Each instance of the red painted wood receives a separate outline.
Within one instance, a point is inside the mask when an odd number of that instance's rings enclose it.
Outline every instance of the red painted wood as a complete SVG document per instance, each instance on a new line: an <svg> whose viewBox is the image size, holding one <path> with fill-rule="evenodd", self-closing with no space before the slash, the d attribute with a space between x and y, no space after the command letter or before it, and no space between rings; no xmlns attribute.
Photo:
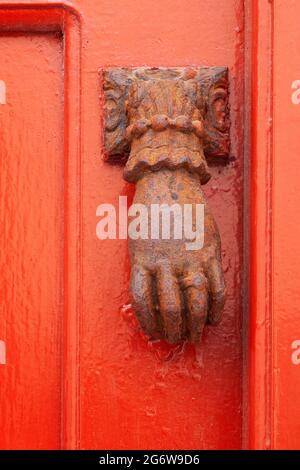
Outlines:
<svg viewBox="0 0 300 470"><path fill-rule="evenodd" d="M300 16L300 3L292 1L285 2L281 0L274 3L274 57L273 88L274 104L273 117L274 121L273 146L273 259L273 304L274 308L273 325L273 388L274 426L273 447L279 449L299 449L300 435L300 425L299 421L300 407L299 393L300 383L300 367L293 357L294 347L293 343L300 339L300 298L299 289L300 269L299 265L300 253L299 241L300 235L299 179L300 165L299 159L300 147L299 136L300 114L300 105L292 102L292 83L300 78L300 62L294 59L299 50L300 33L296 18Z"/></svg>
<svg viewBox="0 0 300 470"><path fill-rule="evenodd" d="M271 447L272 418L271 407L271 383L269 379L271 372L271 351L272 291L271 277L272 269L272 242L271 219L272 179L272 102L271 98L273 65L272 50L272 3L253 0L251 13L252 17L247 20L252 22L251 39L250 43L252 55L251 59L252 87L251 144L251 201L250 274L250 303L249 346L249 447L256 449L267 449Z"/></svg>
<svg viewBox="0 0 300 470"><path fill-rule="evenodd" d="M6 365L2 365L0 371L0 419L1 423L0 448L56 448L60 446L62 350L63 290L63 246L64 235L63 212L64 205L63 192L64 177L63 156L63 111L62 39L55 33L30 35L25 33L20 35L8 34L0 37L0 52L1 58L0 75L7 85L6 104L0 106L1 147L0 162L1 187L0 196L1 231L0 236L0 318L0 337L6 344Z"/></svg>
<svg viewBox="0 0 300 470"><path fill-rule="evenodd" d="M58 332L57 336L51 337L48 331L42 336L32 322L32 334L39 337L38 348L46 342L55 343L59 351L58 366L54 368L58 380L52 397L48 392L48 398L58 418L58 428L52 430L56 444L38 444L44 442L40 426L28 433L22 431L26 418L21 404L15 408L21 417L10 425L12 432L5 440L5 448L14 447L36 448L40 446L57 448L61 446L72 448L77 447L78 423L78 330L80 303L81 266L80 257L80 228L81 214L80 195L81 191L80 174L80 134L78 130L80 126L80 42L79 16L68 6L47 6L38 4L16 7L2 3L0 10L0 27L16 39L26 37L29 45L25 52L31 52L31 42L36 55L42 52L47 66L43 72L50 81L38 77L39 65L26 69L26 80L31 83L25 95L28 102L38 103L38 95L34 92L40 89L46 100L40 102L39 113L30 115L32 128L40 131L40 154L47 152L51 139L44 148L44 141L51 129L47 129L48 119L37 123L41 114L45 116L56 109L53 119L58 129L61 140L61 153L55 151L55 157L62 170L61 175L57 175L60 206L59 211L59 221L62 225L62 232L59 239L60 247L59 261L62 269L60 307L57 311L57 321L53 323ZM9 67L4 72L15 85L14 75L17 71L18 87L12 88L16 94L22 96L22 71L29 61L22 63L23 69L16 67L19 57L15 55L14 48L6 49L10 59L3 63ZM47 50L42 49L39 43L30 39L35 37L52 38L47 33L55 30L54 36L57 40L59 45L56 52L56 61L60 63L56 70L49 58L47 63ZM49 246L49 262L45 263L40 273L41 277L50 275L48 266L56 257L55 246L52 251ZM18 147L23 145L23 129L19 125L15 129L19 136L16 140ZM41 400L42 407L43 387L47 386L45 379L37 391ZM26 394L22 379L19 384L20 394ZM31 370L26 380L38 380ZM45 323L50 312L47 308L43 313ZM47 416L47 405L45 401L42 417ZM34 193L35 181L32 177L30 190ZM45 215L39 212L36 216L38 223ZM45 289L39 293L42 298L49 295ZM24 285L19 282L13 287L22 290ZM7 104L11 107L9 100L12 91L9 86ZM26 142L30 143L36 137L32 134L29 140L26 134ZM51 430L51 423L44 419L45 426ZM1 343L3 356L6 343ZM39 88L34 86L35 80L39 80ZM8 320L11 329L16 328L12 322ZM32 407L36 400L32 399L28 406ZM38 433L40 439L35 443L34 439ZM43 361L40 367L46 367L47 363ZM53 74L57 74L56 79L50 80ZM6 362L6 358L1 357L1 363ZM37 341L30 341L33 348ZM3 119L7 116L3 107ZM7 394L2 406L7 402ZM20 252L20 261L24 257ZM49 329L52 321L49 317ZM1 327L5 329L5 320ZM33 176L37 179L37 171ZM43 207L47 209L47 201ZM7 414L11 410L7 406ZM18 196L18 191L12 197ZM14 399L13 393L9 398ZM26 244L24 250L29 249ZM12 123L16 122L13 116ZM9 129L6 134L10 136Z"/></svg>
<svg viewBox="0 0 300 470"><path fill-rule="evenodd" d="M13 254L1 272L1 282L21 265L24 269L36 262L25 284L20 276L6 285L6 300L3 309L9 309L10 316L0 327L0 340L6 340L8 364L0 366L6 385L1 391L1 409L10 404L0 421L9 430L1 447L136 448L240 448L242 444L242 365L241 310L243 222L242 206L243 190L243 41L243 0L214 1L190 0L188 9L178 0L162 0L156 7L151 0L113 1L74 0L72 4L81 17L81 23L70 9L34 1L27 2L30 8L6 11L5 29L32 31L13 38L20 48L26 39L30 41L32 69L25 69L31 80L26 88L22 70L15 76L15 67L8 62L7 71L11 80L25 87L27 100L36 99L37 110L29 115L37 134L24 137L22 124L16 127L14 143L10 141L10 132L3 133L10 142L12 155L26 154L35 170L29 174L24 160L10 159L1 175L4 184L16 187L4 216L9 220L21 197L34 202L36 209L32 220L31 206L26 205L11 229L13 243L8 252ZM119 194L132 196L134 188L124 183L121 168L108 165L102 160L101 145L102 100L99 68L115 65L132 66L145 65L170 66L189 65L227 65L231 73L232 160L228 167L214 167L212 181L204 189L219 226L223 243L224 265L229 294L223 321L218 327L207 327L202 345L195 349L189 345L172 347L162 343L149 344L139 331L129 308L128 285L129 266L126 241L99 241L96 237L96 207L103 202L117 204ZM18 243L22 218L29 216L30 223L27 238L21 238L22 248ZM27 315L10 300L12 292L24 299ZM55 35L39 34L51 30L62 30L66 41ZM40 79L34 65L36 61L46 66ZM47 172L49 161L35 158L50 153L52 173ZM51 147L53 131L58 139L57 147ZM31 350L25 336L29 328L31 333ZM15 382L22 399L15 401ZM37 42L39 37L47 50L44 54ZM27 56L22 55L20 66L27 63ZM2 120L7 110L0 105ZM1 36L0 46L8 38ZM32 156L31 147L39 151ZM7 196L0 195L6 205ZM47 86L43 96L40 88ZM8 60L15 60L11 52ZM64 108L62 103L64 85Z"/></svg>
<svg viewBox="0 0 300 470"><path fill-rule="evenodd" d="M299 63L295 60L300 37L297 21L300 11L300 4L292 0L284 1L271 2L253 1L253 51L252 176L252 184L251 291L250 382L249 446L256 449L299 449L299 419L300 405L298 389L300 384L299 353L300 326L299 315L299 231L298 182L300 145L298 135L300 112L299 104L293 103L292 96L298 89L291 86L300 76Z"/></svg>
<svg viewBox="0 0 300 470"><path fill-rule="evenodd" d="M83 303L80 342L80 442L82 448L241 448L242 411L241 396L242 381L241 308L242 204L243 190L241 174L243 163L243 38L243 1L189 1L186 9L182 1L164 0L156 4L148 0L118 1L88 1L76 2L84 18L82 34L83 166ZM100 241L96 238L95 227L98 220L95 215L97 206L102 203L118 204L119 194L132 196L133 188L123 182L121 168L111 166L101 161L101 103L97 98L102 89L98 83L98 68L115 65L137 65L173 66L187 64L228 65L230 70L232 118L232 154L236 159L226 168L214 168L212 181L205 190L219 225L223 242L224 264L229 293L223 323L216 328L207 328L202 346L196 350L189 346L171 347L161 343L149 344L139 332L129 309L128 284L129 267L126 241Z"/></svg>
<svg viewBox="0 0 300 470"><path fill-rule="evenodd" d="M241 448L244 428L244 446L252 448L297 448L299 440L299 344L298 198L299 104L292 102L292 83L300 78L297 56L299 4L294 0L243 2L239 0L217 1L191 0L187 9L178 0L161 0L155 8L152 0L74 0L71 4L30 0L24 3L0 0L0 129L0 291L0 448ZM122 168L110 166L102 161L101 144L102 97L99 69L107 66L186 65L229 65L231 85L232 159L228 167L213 168L213 178L205 190L221 231L225 271L229 294L223 322L216 328L207 328L202 347L170 347L163 343L150 344L140 333L128 304L128 265L126 241L98 241L95 234L97 205L104 202L117 204L119 194L132 196L134 188L122 182ZM243 355L241 328L243 265L242 261L243 241L245 258L250 264L250 320L247 324L246 283L243 296L245 310L244 337L250 336ZM250 192L243 178L243 153L245 149L246 173L250 169ZM244 219L246 231L243 235L242 197L246 199ZM246 85L245 104L243 100L244 79ZM251 230L249 242L247 236L248 224Z"/></svg>

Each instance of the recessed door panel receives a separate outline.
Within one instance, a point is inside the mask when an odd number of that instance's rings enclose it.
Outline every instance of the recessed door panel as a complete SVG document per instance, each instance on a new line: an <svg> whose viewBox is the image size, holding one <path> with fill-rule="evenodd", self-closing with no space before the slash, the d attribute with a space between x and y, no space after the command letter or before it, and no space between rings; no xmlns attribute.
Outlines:
<svg viewBox="0 0 300 470"><path fill-rule="evenodd" d="M13 449L18 448L60 448L61 416L62 349L64 239L64 204L63 105L62 44L60 36L55 33L39 34L12 33L0 36L0 78L5 85L3 99L0 105L0 256L0 339L6 344L5 364L0 365L0 418L1 422L0 447Z"/></svg>

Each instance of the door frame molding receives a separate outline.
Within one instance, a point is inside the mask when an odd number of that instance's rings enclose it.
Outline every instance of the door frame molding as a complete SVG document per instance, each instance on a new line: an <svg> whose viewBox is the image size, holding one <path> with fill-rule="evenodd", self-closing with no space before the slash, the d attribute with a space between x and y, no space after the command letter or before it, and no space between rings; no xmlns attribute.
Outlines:
<svg viewBox="0 0 300 470"><path fill-rule="evenodd" d="M81 301L82 269L82 247L81 224L82 218L81 183L82 179L81 156L81 14L67 2L50 3L46 2L29 3L0 3L0 33L22 32L26 33L37 32L42 33L57 32L63 35L64 112L64 187L64 264L64 316L62 324L62 336L61 340L63 353L62 364L61 437L61 448L66 449L78 449L80 440L79 389L79 352Z"/></svg>
<svg viewBox="0 0 300 470"><path fill-rule="evenodd" d="M248 402L248 449L274 449L273 435L274 431L273 406L273 326L272 322L273 312L273 278L272 274L273 262L272 220L273 192L273 43L273 22L274 15L272 2L268 1L252 0L250 16L245 20L251 22L250 30L251 91L250 146L249 152L250 160L250 189L249 193L250 221L250 246L249 259L250 263L249 282L249 329L248 346L249 350L248 363L248 390L247 394Z"/></svg>

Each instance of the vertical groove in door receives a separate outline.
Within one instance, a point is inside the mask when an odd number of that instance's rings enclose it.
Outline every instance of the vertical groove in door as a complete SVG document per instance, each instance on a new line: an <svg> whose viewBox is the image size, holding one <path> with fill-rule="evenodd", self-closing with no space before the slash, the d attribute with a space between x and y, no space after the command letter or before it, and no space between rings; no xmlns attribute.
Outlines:
<svg viewBox="0 0 300 470"><path fill-rule="evenodd" d="M76 449L80 447L79 396L79 349L82 275L81 221L82 210L81 205L81 163L80 148L81 144L80 133L80 94L81 90L80 75L80 56L81 50L80 27L78 16L71 14L65 14L64 21L64 37L65 41L64 60L65 67L64 84L64 116L65 122L64 126L65 166L66 177L65 198L66 215L65 222L65 292L64 363L63 386L63 400L62 447L66 449Z"/></svg>
<svg viewBox="0 0 300 470"><path fill-rule="evenodd" d="M249 447L255 449L267 449L272 448L272 407L273 401L272 378L272 267L272 219L273 129L272 91L273 85L273 7L272 2L261 2L253 0L252 4L253 12L252 53L253 62L252 111L251 115L252 121L251 206L251 252L250 295L251 300L250 313L250 343L249 378Z"/></svg>

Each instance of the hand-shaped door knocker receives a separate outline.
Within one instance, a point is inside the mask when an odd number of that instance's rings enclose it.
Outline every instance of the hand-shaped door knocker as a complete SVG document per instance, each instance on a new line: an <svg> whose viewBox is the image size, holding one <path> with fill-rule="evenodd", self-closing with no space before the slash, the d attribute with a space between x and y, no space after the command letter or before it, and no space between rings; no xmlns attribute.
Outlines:
<svg viewBox="0 0 300 470"><path fill-rule="evenodd" d="M137 207L146 209L146 223L151 227L150 236L129 237L129 248L131 263L131 291L134 310L144 332L151 338L163 338L172 343L187 339L194 343L199 342L205 323L216 324L220 319L225 300L225 287L221 261L221 245L219 232L214 219L205 201L201 186L209 180L210 176L208 165L209 161L225 161L229 153L229 118L227 69L220 67L206 68L162 68L108 69L104 73L105 121L105 145L108 161L125 160L124 179L137 185L133 203ZM188 218L191 230L196 238L193 244L188 236L187 224ZM170 225L168 231L163 225L167 219ZM153 219L155 212L159 216L154 224ZM201 233L197 239L197 226ZM199 207L204 209L198 213Z"/></svg>

